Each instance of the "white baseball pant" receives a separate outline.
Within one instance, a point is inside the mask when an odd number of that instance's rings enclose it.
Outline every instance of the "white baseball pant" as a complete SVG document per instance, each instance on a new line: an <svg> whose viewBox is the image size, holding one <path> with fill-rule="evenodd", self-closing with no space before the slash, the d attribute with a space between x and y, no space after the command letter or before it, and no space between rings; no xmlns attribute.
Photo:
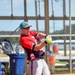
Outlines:
<svg viewBox="0 0 75 75"><path fill-rule="evenodd" d="M44 59L37 59L33 60L33 63L30 62L32 61L27 61L30 63L27 64L27 68L30 73L30 75L32 74L35 75L50 75L50 72L48 67ZM31 69L31 65L32 63L32 67ZM31 74L31 72L32 72L32 73Z"/></svg>

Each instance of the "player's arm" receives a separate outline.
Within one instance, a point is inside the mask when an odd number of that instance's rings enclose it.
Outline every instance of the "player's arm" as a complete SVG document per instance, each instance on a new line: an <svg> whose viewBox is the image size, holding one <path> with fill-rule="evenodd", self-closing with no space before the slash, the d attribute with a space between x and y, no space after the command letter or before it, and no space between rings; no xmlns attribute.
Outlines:
<svg viewBox="0 0 75 75"><path fill-rule="evenodd" d="M47 35L45 39L45 41L35 45L34 46L33 50L37 51L44 47L46 44L51 44L52 43L52 39L50 35Z"/></svg>
<svg viewBox="0 0 75 75"><path fill-rule="evenodd" d="M43 42L40 43L35 45L34 47L34 51L37 51L44 47L47 43Z"/></svg>
<svg viewBox="0 0 75 75"><path fill-rule="evenodd" d="M44 33L38 33L36 37L36 38L41 39L46 37L46 34Z"/></svg>
<svg viewBox="0 0 75 75"><path fill-rule="evenodd" d="M45 38L46 34L44 33L32 31L30 31L31 35L35 36L36 39L40 39Z"/></svg>

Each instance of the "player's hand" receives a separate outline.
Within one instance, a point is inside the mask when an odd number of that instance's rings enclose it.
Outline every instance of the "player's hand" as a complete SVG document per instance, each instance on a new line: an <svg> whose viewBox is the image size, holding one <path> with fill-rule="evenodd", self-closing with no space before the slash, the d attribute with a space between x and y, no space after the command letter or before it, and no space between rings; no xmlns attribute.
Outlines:
<svg viewBox="0 0 75 75"><path fill-rule="evenodd" d="M45 43L47 44L51 44L52 43L52 39L50 35L47 35L45 39Z"/></svg>

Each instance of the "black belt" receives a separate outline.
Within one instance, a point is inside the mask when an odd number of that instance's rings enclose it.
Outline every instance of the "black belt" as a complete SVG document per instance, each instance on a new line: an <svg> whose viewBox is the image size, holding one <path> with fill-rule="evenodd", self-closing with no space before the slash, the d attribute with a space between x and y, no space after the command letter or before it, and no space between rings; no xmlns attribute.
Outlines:
<svg viewBox="0 0 75 75"><path fill-rule="evenodd" d="M44 57L40 56L42 57L38 57L35 59L44 59Z"/></svg>

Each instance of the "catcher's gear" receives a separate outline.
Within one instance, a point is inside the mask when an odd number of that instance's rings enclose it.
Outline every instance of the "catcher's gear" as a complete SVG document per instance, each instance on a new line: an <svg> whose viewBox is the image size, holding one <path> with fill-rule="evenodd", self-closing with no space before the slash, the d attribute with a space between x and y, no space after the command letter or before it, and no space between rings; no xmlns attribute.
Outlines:
<svg viewBox="0 0 75 75"><path fill-rule="evenodd" d="M13 48L11 42L8 40L4 39L4 40L0 42L2 47L2 50L7 54L11 54L13 50Z"/></svg>

